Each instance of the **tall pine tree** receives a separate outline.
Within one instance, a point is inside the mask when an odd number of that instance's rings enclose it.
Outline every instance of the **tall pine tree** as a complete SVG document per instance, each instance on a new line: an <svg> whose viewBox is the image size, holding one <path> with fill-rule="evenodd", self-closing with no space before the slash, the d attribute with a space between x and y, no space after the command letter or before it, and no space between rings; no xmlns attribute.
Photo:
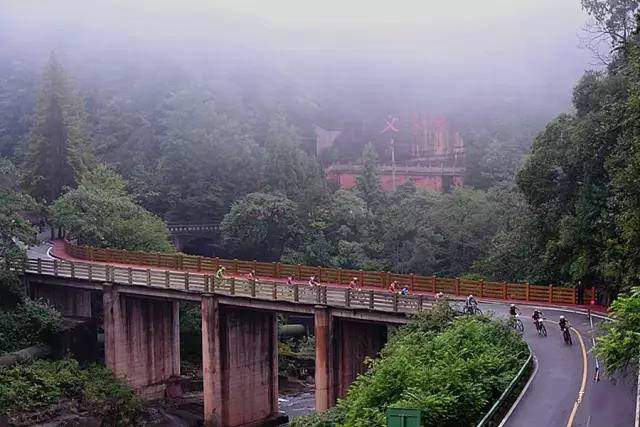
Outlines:
<svg viewBox="0 0 640 427"><path fill-rule="evenodd" d="M362 174L357 177L356 189L362 199L366 200L369 209L374 210L379 206L383 198L383 195L380 188L379 168L377 162L378 158L374 147L372 143L368 143L364 148L362 155L362 159L363 167Z"/></svg>
<svg viewBox="0 0 640 427"><path fill-rule="evenodd" d="M51 202L59 196L65 186L73 187L92 161L85 134L85 112L81 101L75 93L73 86L53 52L44 70L33 123L30 131L28 151L25 164L24 187L35 198L45 202Z"/></svg>

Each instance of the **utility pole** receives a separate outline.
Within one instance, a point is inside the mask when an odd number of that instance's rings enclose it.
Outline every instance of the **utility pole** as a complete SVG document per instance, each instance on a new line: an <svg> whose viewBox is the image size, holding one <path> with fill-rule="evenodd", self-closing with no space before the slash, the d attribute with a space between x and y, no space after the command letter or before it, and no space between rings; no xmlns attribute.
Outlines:
<svg viewBox="0 0 640 427"><path fill-rule="evenodd" d="M395 152L395 143L393 135L399 131L396 125L398 121L398 117L393 117L389 115L386 121L386 127L380 132L383 134L390 132L391 136L390 143L391 148L392 170L392 188L394 192L396 189L396 175Z"/></svg>

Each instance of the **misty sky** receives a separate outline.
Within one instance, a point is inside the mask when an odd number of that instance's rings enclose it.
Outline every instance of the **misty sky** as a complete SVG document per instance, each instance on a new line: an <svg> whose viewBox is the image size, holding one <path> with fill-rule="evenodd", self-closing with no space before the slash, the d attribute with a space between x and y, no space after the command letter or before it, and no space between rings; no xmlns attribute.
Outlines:
<svg viewBox="0 0 640 427"><path fill-rule="evenodd" d="M4 45L8 51L35 52L44 58L43 52L55 49L81 62L79 51L96 55L105 52L136 56L142 51L176 57L201 59L209 57L220 63L231 57L251 57L255 52L291 63L307 74L331 84L344 84L354 78L395 84L409 91L412 85L421 90L449 88L451 94L500 92L503 96L528 94L554 97L568 103L571 88L585 69L593 68L590 53L579 48L578 36L586 19L578 0L502 0L406 1L325 0L321 1L269 0L122 0L118 1L84 0L0 0L0 62Z"/></svg>

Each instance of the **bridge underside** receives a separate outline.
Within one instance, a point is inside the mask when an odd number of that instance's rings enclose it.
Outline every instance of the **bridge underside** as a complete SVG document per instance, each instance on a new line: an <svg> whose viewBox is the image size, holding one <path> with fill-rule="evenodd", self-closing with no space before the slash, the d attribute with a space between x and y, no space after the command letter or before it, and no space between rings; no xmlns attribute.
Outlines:
<svg viewBox="0 0 640 427"><path fill-rule="evenodd" d="M386 324L407 322L404 316L350 309L279 301L270 301L216 294L200 294L163 288L121 285L69 278L26 275L32 296L46 298L67 316L98 318L103 312L104 318L106 364L118 378L123 379L142 396L156 398L164 396L173 378L180 375L179 301L200 302L202 311L202 344L205 421L207 426L257 426L281 418L278 407L278 331L276 317L277 312L313 314L316 340L316 410L324 410L334 405L337 398L343 396L357 375L365 370L364 359L376 355L386 341Z"/></svg>

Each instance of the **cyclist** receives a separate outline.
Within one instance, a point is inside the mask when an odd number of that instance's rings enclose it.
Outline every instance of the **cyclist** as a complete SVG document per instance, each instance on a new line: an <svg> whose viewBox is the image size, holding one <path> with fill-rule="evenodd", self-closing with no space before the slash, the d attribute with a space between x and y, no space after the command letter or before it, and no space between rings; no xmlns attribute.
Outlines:
<svg viewBox="0 0 640 427"><path fill-rule="evenodd" d="M253 270L248 273L247 273L246 277L249 281L253 281L257 279L256 278L255 271Z"/></svg>
<svg viewBox="0 0 640 427"><path fill-rule="evenodd" d="M511 304L510 306L509 313L511 317L515 317L519 314L521 314L521 311L517 308L515 304Z"/></svg>
<svg viewBox="0 0 640 427"><path fill-rule="evenodd" d="M436 301L443 300L444 298L444 293L442 292L438 292L435 297Z"/></svg>
<svg viewBox="0 0 640 427"><path fill-rule="evenodd" d="M405 296L409 294L409 289L406 287L402 287L402 288L399 293L401 293L399 294Z"/></svg>
<svg viewBox="0 0 640 427"><path fill-rule="evenodd" d="M287 285L293 285L293 279L290 275L289 277L288 275L287 282L286 281Z"/></svg>
<svg viewBox="0 0 640 427"><path fill-rule="evenodd" d="M542 319L543 318L543 314L541 310L538 308L537 308L533 310L532 318L536 327L536 329L539 329L539 323Z"/></svg>
<svg viewBox="0 0 640 427"><path fill-rule="evenodd" d="M359 289L358 283L358 279L357 277L353 277L349 284L349 288L352 289Z"/></svg>
<svg viewBox="0 0 640 427"><path fill-rule="evenodd" d="M478 304L476 299L474 298L472 294L471 294L467 297L465 305L466 312L467 311L474 313L476 308Z"/></svg>
<svg viewBox="0 0 640 427"><path fill-rule="evenodd" d="M316 279L315 276L311 276L308 283L310 286L314 287L319 285L319 283Z"/></svg>
<svg viewBox="0 0 640 427"><path fill-rule="evenodd" d="M224 279L225 268L224 266L220 266L218 270L216 272L214 276L214 280L215 280L214 284L218 286L222 286Z"/></svg>
<svg viewBox="0 0 640 427"><path fill-rule="evenodd" d="M395 280L391 282L388 288L389 291L393 293L397 293L398 291L398 284Z"/></svg>
<svg viewBox="0 0 640 427"><path fill-rule="evenodd" d="M569 321L566 319L564 315L561 315L559 319L559 326L562 332L563 331L564 333L565 328L571 327L570 326Z"/></svg>

